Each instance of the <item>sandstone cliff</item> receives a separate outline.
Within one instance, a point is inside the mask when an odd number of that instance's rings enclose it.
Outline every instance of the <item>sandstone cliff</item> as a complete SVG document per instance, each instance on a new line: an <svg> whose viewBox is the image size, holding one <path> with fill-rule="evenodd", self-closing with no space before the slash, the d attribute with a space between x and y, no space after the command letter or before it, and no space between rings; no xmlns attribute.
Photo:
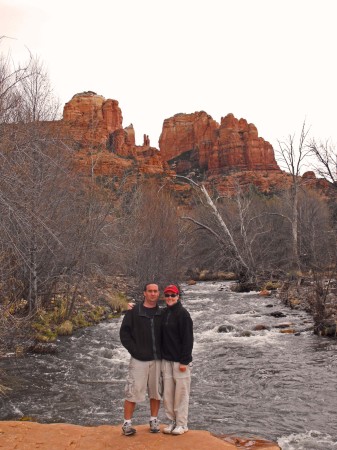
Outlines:
<svg viewBox="0 0 337 450"><path fill-rule="evenodd" d="M189 170L201 169L209 174L219 174L232 171L255 170L280 171L275 159L273 148L269 143L259 136L256 127L252 124L248 124L245 119L238 120L231 113L221 119L220 125L205 112L196 112L192 114L178 114L164 121L162 134L159 141L162 158L170 163L178 173L183 173Z"/></svg>
<svg viewBox="0 0 337 450"><path fill-rule="evenodd" d="M160 150L151 146L149 136L144 133L142 145L136 145L135 132L133 124L123 127L123 116L117 100L107 99L90 91L77 94L64 106L63 119L52 122L42 122L38 125L46 130L51 136L63 139L72 150L75 169L85 176L96 180L104 186L117 190L126 182L130 187L140 179L154 176L159 178L177 194L182 202L189 202L190 186L174 183L173 179L176 174L187 174L197 181L217 187L218 192L230 194L238 184L243 188L252 184L264 193L273 193L290 186L291 182L290 176L278 168L272 146L258 135L256 127L243 119L238 120L231 114L223 117L219 123L204 111L187 114L179 114L164 120L160 141ZM304 185L317 190L327 197L331 196L329 183L322 179L317 179L312 171L303 176ZM2 125L10 139L19 125Z"/></svg>
<svg viewBox="0 0 337 450"><path fill-rule="evenodd" d="M126 169L137 170L141 173L162 174L170 169L175 173L187 173L191 171L202 171L208 175L218 175L235 171L280 171L275 159L272 146L258 135L256 127L243 119L238 120L231 113L221 119L220 125L204 111L190 114L179 114L164 120L163 127L159 142L160 150L150 146L150 138L145 134L142 146L135 145L135 132L132 124L124 128L122 113L117 100L107 99L90 91L74 95L64 108L62 123L68 135L76 144L79 150L77 157L78 166L86 172L95 165L96 175L112 176ZM130 160L127 164L126 157Z"/></svg>
<svg viewBox="0 0 337 450"><path fill-rule="evenodd" d="M135 133L132 123L123 129L123 116L117 100L106 99L100 95L90 91L74 95L64 108L63 118L60 122L64 132L73 142L77 151L74 155L76 168L84 174L93 176L120 177L124 174L132 172L137 173L163 174L163 163L158 149L151 147L149 137L145 134L143 145L139 146L135 144Z"/></svg>
<svg viewBox="0 0 337 450"><path fill-rule="evenodd" d="M220 124L204 111L187 114L178 114L164 120L158 149L150 146L150 137L144 133L142 145L136 145L135 132L133 124L123 127L123 116L117 100L107 99L90 91L77 94L65 105L62 120L40 125L48 127L55 133L71 141L70 145L74 150L73 156L76 170L84 175L103 180L103 185L111 185L111 179L116 189L127 178L130 185L134 184L139 177L158 176L166 178L166 184L184 200L188 201L190 187L167 182L176 174L190 175L196 180L217 186L218 192L229 193L239 184L242 188L254 184L261 192L270 193L289 187L291 182L289 175L282 171L277 164L272 146L259 135L256 126L243 119L237 119L231 113L221 118ZM303 176L304 185L317 190L324 195L329 196L329 184L324 180L316 178L312 171Z"/></svg>

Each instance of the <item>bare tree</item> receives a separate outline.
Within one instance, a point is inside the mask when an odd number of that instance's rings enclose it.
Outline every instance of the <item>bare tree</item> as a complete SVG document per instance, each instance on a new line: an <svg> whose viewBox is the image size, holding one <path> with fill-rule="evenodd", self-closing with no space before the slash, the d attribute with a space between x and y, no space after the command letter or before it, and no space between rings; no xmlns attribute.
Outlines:
<svg viewBox="0 0 337 450"><path fill-rule="evenodd" d="M183 243L177 212L177 206L172 197L155 183L144 183L136 188L134 192L124 196L124 204L121 211L122 217L117 227L120 242L119 249L117 249L123 272L135 277L140 284L153 280L160 283L177 281L181 276L181 267L180 263Z"/></svg>
<svg viewBox="0 0 337 450"><path fill-rule="evenodd" d="M74 172L72 166L72 150L58 137L56 128L40 121L54 119L58 105L52 93L47 75L40 61L31 59L28 64L14 68L9 58L1 58L0 65L0 156L2 175L0 182L0 252L4 263L1 275L3 282L1 295L9 295L14 302L22 298L27 300L30 313L34 312L39 304L48 304L56 290L65 286L76 285L87 276L92 276L99 271L100 255L107 239L107 229L111 227L113 221L111 217L112 205L111 195L98 191L95 186L80 179Z"/></svg>
<svg viewBox="0 0 337 450"><path fill-rule="evenodd" d="M281 167L283 166L291 176L292 181L290 195L291 210L292 238L292 251L293 267L301 270L299 247L299 228L298 205L299 193L302 182L301 172L311 151L307 143L308 131L304 121L298 141L297 143L295 134L289 135L287 141L279 141L279 146L278 153L280 160Z"/></svg>
<svg viewBox="0 0 337 450"><path fill-rule="evenodd" d="M336 257L336 246L329 207L327 201L314 191L302 188L299 198L299 214L300 240L299 244L301 263L304 269L323 273L325 269L333 265Z"/></svg>
<svg viewBox="0 0 337 450"><path fill-rule="evenodd" d="M10 54L5 55L0 52L0 123L6 123L15 121L16 117L16 113L21 100L19 92L19 87L22 82L31 76L32 58L30 54L27 62L23 64L15 64L12 59ZM0 45L6 37L4 36L0 36Z"/></svg>
<svg viewBox="0 0 337 450"><path fill-rule="evenodd" d="M311 153L316 159L316 164L313 165L318 175L322 177L337 187L337 151L334 145L332 145L329 141L323 142L318 142L314 139L312 139L309 144L309 148Z"/></svg>
<svg viewBox="0 0 337 450"><path fill-rule="evenodd" d="M206 221L201 221L191 215L183 215L182 219L190 221L195 224L198 228L202 229L212 235L217 241L226 257L231 260L232 266L235 267L243 283L248 282L256 282L256 268L250 246L245 248L245 243L247 246L247 232L245 219L247 210L247 204L244 205L242 197L237 199L237 204L240 217L240 230L239 234L244 244L240 245L238 237L231 228L229 219L224 219L225 216L223 212L221 213L219 207L211 197L205 186L197 183L187 177L177 176L178 179L182 179L190 183L196 190L200 196L200 200L206 207L215 221L215 223L209 223L208 216Z"/></svg>
<svg viewBox="0 0 337 450"><path fill-rule="evenodd" d="M44 121L51 121L57 119L60 107L60 103L54 94L50 82L49 76L45 68L43 63L38 57L34 57L30 62L30 76L24 77L18 85L18 94L20 98L18 111L17 112L17 117L19 121L29 122Z"/></svg>

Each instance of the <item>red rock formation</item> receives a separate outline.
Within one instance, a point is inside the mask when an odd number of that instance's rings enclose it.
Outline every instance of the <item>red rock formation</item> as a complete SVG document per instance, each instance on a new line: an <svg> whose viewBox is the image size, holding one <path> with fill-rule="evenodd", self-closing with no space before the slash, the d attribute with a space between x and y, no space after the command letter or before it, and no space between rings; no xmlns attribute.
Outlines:
<svg viewBox="0 0 337 450"><path fill-rule="evenodd" d="M206 112L202 111L191 114L178 114L164 121L161 135L159 141L159 145L162 157L166 161L172 160L174 158L187 151L194 150L201 146L206 148L210 143L213 144L216 140L216 132L219 126L219 124L215 121Z"/></svg>
<svg viewBox="0 0 337 450"><path fill-rule="evenodd" d="M160 137L160 152L150 145L149 135L144 134L142 147L135 144L135 132L132 124L124 129L122 125L123 119L121 110L117 100L107 99L90 91L74 95L75 96L65 105L63 119L58 123L78 145L79 150L75 158L77 167L84 173L107 176L120 176L127 171L138 171L138 173L163 174L185 173L196 174L200 171L206 171L208 177L221 175L234 171L240 172L255 171L279 171L271 145L258 136L257 128L243 119L238 120L231 113L221 119L220 124L204 111L187 114L178 114L164 121L162 133Z"/></svg>
<svg viewBox="0 0 337 450"><path fill-rule="evenodd" d="M69 136L80 145L81 150L75 156L76 165L80 171L84 173L107 176L120 175L133 169L138 172L154 174L163 173L163 163L157 149L150 147L150 140L148 135L144 135L144 146L136 146L135 141L135 132L132 124L123 129L122 125L123 117L117 101L105 98L91 91L74 95L72 99L65 105L62 123Z"/></svg>
<svg viewBox="0 0 337 450"><path fill-rule="evenodd" d="M232 114L228 114L226 117L221 119L221 123L219 129L219 138L216 151L214 152L219 157L211 159L209 166L209 171L216 172L227 167L238 170L280 170L275 160L274 152L272 146L262 138L259 138L257 128L252 124L248 124L246 120L242 119L238 120Z"/></svg>
<svg viewBox="0 0 337 450"><path fill-rule="evenodd" d="M162 158L166 161L175 160L177 173L198 168L208 170L208 174L218 174L232 170L280 170L275 160L273 148L270 144L259 137L256 127L243 119L237 120L232 113L221 119L220 125L204 112L198 112L191 114L178 114L164 121L162 133L159 142Z"/></svg>
<svg viewBox="0 0 337 450"><path fill-rule="evenodd" d="M72 99L65 105L63 115L63 120L67 126L71 137L77 142L86 146L92 146L105 145L110 133L122 128L122 113L118 105L118 101L114 100L105 100L105 98L92 92L87 92L74 95Z"/></svg>
<svg viewBox="0 0 337 450"><path fill-rule="evenodd" d="M126 132L127 133L126 140L127 145L133 146L137 145L135 143L135 132L132 124L131 124L125 128L124 129Z"/></svg>
<svg viewBox="0 0 337 450"><path fill-rule="evenodd" d="M302 176L303 180L315 180L316 178L316 176L314 172L312 171L309 171L305 172Z"/></svg>
<svg viewBox="0 0 337 450"><path fill-rule="evenodd" d="M170 161L172 169L179 173L198 171L207 171L208 175L217 175L231 171L272 170L279 170L274 155L271 145L258 136L256 127L243 119L238 120L231 113L221 119L220 125L209 115L203 111L190 114L178 114L164 121L162 133L160 137L160 157L157 155L158 151L150 146L149 136L144 134L143 146L135 146L135 134L132 124L123 129L122 124L122 113L116 100L107 99L92 92L86 92L75 95L65 106L63 122L71 137L79 144L81 149L89 149L92 160L92 152L106 150L122 157L134 158L142 169L151 173L158 173L163 172L163 162ZM109 164L106 155L99 158L106 161L103 172L105 173ZM111 166L115 166L114 160Z"/></svg>
<svg viewBox="0 0 337 450"><path fill-rule="evenodd" d="M144 134L143 139L143 146L150 146L150 140L148 135Z"/></svg>
<svg viewBox="0 0 337 450"><path fill-rule="evenodd" d="M74 151L74 167L81 173L92 178L101 176L101 180L107 182L113 178L116 183L127 175L131 183L136 181L140 174L162 175L173 179L176 173L188 173L198 181L203 180L207 186L215 184L219 192L228 193L234 192L238 184L243 189L253 184L263 192L274 192L291 186L291 177L278 168L271 145L258 136L257 128L243 119L238 120L231 113L221 119L220 125L204 111L188 114L178 114L164 121L160 142L160 150L150 146L150 137L144 133L142 146L135 145L135 132L132 124L123 129L122 122L122 113L117 101L105 98L90 91L75 95L64 107L64 116L62 120L51 122L40 122L39 126L51 137L64 140L70 138L70 146ZM314 172L307 172L303 177L304 186L316 190L327 197L335 196L336 187L324 179L316 178ZM171 183L166 179L166 183L188 203L190 186ZM11 141L20 124L1 124L3 138Z"/></svg>

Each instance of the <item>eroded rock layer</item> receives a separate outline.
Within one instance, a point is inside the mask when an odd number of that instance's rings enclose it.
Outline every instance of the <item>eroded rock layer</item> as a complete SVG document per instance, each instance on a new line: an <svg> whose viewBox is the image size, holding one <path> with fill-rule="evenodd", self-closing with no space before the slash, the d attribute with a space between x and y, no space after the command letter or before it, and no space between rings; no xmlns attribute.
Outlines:
<svg viewBox="0 0 337 450"><path fill-rule="evenodd" d="M179 174L191 170L200 169L211 174L218 174L236 170L257 170L280 171L275 159L274 151L270 143L258 136L257 128L243 119L238 120L231 113L221 119L220 125L205 112L196 112L192 114L178 114L164 121L162 133L159 141L162 158L172 164Z"/></svg>
<svg viewBox="0 0 337 450"><path fill-rule="evenodd" d="M44 123L44 126L57 130L58 135L65 136L74 152L75 167L84 175L92 177L108 177L121 180L124 176L154 175L171 177L177 174L189 175L197 181L213 180L218 184L222 183L225 176L235 173L255 173L264 178L263 185L268 184L268 174L282 174L277 164L272 146L258 135L256 127L243 119L238 120L231 113L221 119L220 124L204 111L187 114L180 113L164 120L162 131L159 142L159 149L150 146L150 137L144 133L142 145L137 145L133 124L123 127L123 116L117 100L107 99L91 91L75 94L64 106L63 118L59 121Z"/></svg>
<svg viewBox="0 0 337 450"><path fill-rule="evenodd" d="M75 164L82 173L98 176L120 176L124 173L130 171L153 174L163 173L163 163L158 149L151 147L149 137L145 134L143 145L139 146L135 143L135 131L132 124L123 129L123 116L117 100L107 99L93 92L89 91L74 95L72 99L65 105L61 122L65 133L78 146L78 151L75 155Z"/></svg>

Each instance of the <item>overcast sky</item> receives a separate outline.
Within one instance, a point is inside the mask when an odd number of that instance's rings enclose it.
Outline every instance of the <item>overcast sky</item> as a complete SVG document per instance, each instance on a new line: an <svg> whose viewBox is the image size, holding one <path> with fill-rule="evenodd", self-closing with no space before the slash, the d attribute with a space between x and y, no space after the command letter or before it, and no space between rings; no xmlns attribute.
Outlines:
<svg viewBox="0 0 337 450"><path fill-rule="evenodd" d="M45 62L55 92L63 105L76 93L91 90L105 97L118 100L124 117L123 126L134 124L137 144L142 144L143 134L149 134L152 145L157 147L164 119L179 113L188 113L204 110L219 122L221 117L231 113L256 125L260 135L274 146L290 134L299 133L304 119L311 128L311 136L337 143L337 72L336 55L337 33L335 0L93 0L0 0L0 34L13 38L0 46L3 53L9 45L14 59L23 60L27 57L26 47Z"/></svg>

